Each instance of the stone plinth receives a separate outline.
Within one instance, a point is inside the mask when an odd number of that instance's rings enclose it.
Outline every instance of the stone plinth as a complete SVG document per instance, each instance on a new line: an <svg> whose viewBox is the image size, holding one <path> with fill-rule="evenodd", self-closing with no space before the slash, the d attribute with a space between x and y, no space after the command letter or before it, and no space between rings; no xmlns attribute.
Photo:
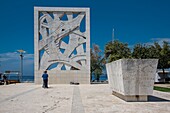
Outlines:
<svg viewBox="0 0 170 113"><path fill-rule="evenodd" d="M86 75L88 75L88 72L78 71L77 70L71 71L65 71L59 70L61 71L49 70L51 71L47 71L49 76L49 84L70 84L70 82L78 83L83 84L90 84L90 77ZM42 75L43 71L38 71L40 72L34 73L38 76L35 76L35 80L34 80L36 84L42 84L43 80L42 79Z"/></svg>
<svg viewBox="0 0 170 113"><path fill-rule="evenodd" d="M147 97L148 95L152 95L153 91L154 80L156 72L158 60L156 59L122 59L106 64L107 73L110 86L111 86L114 95L115 95L125 100L126 101L147 101Z"/></svg>

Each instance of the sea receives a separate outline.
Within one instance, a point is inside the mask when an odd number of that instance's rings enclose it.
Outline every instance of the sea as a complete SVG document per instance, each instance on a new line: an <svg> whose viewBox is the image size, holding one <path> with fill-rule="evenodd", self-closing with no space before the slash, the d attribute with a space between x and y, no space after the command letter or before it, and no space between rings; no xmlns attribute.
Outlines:
<svg viewBox="0 0 170 113"><path fill-rule="evenodd" d="M100 75L99 81L107 81L108 79L107 74L102 74L104 75ZM92 81L96 79L94 75L92 75Z"/></svg>
<svg viewBox="0 0 170 113"><path fill-rule="evenodd" d="M22 78L21 79L17 76L8 76L8 80L19 80L20 79L22 83L23 82L29 82L30 83L34 82L34 76L22 76Z"/></svg>

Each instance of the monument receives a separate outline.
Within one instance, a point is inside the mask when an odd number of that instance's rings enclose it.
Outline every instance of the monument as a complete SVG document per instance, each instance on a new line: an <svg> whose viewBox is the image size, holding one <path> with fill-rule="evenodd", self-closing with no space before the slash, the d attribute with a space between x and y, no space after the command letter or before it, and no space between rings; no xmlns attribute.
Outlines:
<svg viewBox="0 0 170 113"><path fill-rule="evenodd" d="M147 101L147 99L148 95L152 95L153 91L154 80L156 72L158 61L157 59L122 59L106 64L106 66L108 77L109 83L111 87L112 91L113 94L125 100L126 101Z"/></svg>
<svg viewBox="0 0 170 113"><path fill-rule="evenodd" d="M90 84L90 8L75 8L41 7L34 7L34 74L35 78L34 80L36 84L42 84L42 79L41 74L42 76L43 71L47 70L49 77L49 84L69 84L70 82L74 82L82 84Z"/></svg>

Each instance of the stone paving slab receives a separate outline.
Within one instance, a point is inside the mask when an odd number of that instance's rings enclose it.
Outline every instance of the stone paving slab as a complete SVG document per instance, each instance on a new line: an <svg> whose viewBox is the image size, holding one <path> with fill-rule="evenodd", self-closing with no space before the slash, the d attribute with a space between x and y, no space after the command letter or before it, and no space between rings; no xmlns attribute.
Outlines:
<svg viewBox="0 0 170 113"><path fill-rule="evenodd" d="M82 99L80 93L79 87L77 86L75 86L73 92L72 106L72 108L71 113L85 113L84 108L82 103Z"/></svg>
<svg viewBox="0 0 170 113"><path fill-rule="evenodd" d="M51 86L47 89L43 89L40 85L20 84L16 84L11 87L6 86L2 88L0 86L1 91L4 93L9 92L9 90L16 89L15 92L11 92L10 96L3 98L0 94L0 113L54 113L68 113L71 111L72 99L73 91L73 87L71 86L58 85L57 87L53 86ZM20 89L20 87L24 87L24 86L29 89L28 90L24 89ZM14 97L13 95L14 93Z"/></svg>
<svg viewBox="0 0 170 113"><path fill-rule="evenodd" d="M41 85L37 85L30 83L24 83L20 84L15 84L3 86L0 86L0 113L170 113L170 93L166 93L157 91L154 91L153 95L149 97L149 102L126 102L113 95L112 94L111 90L108 84L83 85L48 85L51 86L47 89L42 89Z"/></svg>

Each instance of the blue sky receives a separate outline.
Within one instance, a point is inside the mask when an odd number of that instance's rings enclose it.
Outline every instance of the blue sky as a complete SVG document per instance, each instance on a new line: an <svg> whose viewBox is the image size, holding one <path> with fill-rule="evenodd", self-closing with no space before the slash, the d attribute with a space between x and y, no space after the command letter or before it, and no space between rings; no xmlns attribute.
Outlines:
<svg viewBox="0 0 170 113"><path fill-rule="evenodd" d="M91 35L91 45L94 43L99 45L103 51L106 43L112 40L112 29L115 28L115 39L119 40L119 41L128 43L131 47L137 43L147 43L151 44L155 41L162 43L163 39L170 42L170 0L0 0L0 9L1 13L0 18L1 23L0 32L0 58L0 71L9 70L19 70L19 55L15 52L19 49L23 49L27 52L24 56L24 73L32 74L33 70L33 64L34 44L33 39L34 41L33 32L34 34L33 19L34 21L33 12L34 6L61 7L90 7Z"/></svg>

